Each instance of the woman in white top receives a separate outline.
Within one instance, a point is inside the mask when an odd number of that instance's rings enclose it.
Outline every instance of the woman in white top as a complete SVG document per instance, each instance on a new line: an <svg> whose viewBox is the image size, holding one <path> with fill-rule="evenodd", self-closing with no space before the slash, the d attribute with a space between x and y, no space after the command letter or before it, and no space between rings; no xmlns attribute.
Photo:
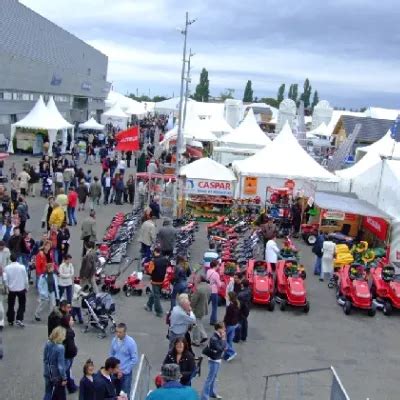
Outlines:
<svg viewBox="0 0 400 400"><path fill-rule="evenodd" d="M266 262L270 263L273 270L274 271L275 271L277 260L278 262L278 257L280 253L280 250L275 240L276 240L276 236L267 241L265 253L265 258Z"/></svg>
<svg viewBox="0 0 400 400"><path fill-rule="evenodd" d="M65 290L66 294L66 298L69 304L73 303L72 302L73 290L74 267L71 261L72 257L68 254L64 256L63 262L60 265L58 270L59 274L58 279L60 300L61 300Z"/></svg>
<svg viewBox="0 0 400 400"><path fill-rule="evenodd" d="M322 259L321 270L320 281L323 281L324 279L325 274L329 274L329 276L331 276L333 272L333 265L336 249L336 244L331 241L327 240L323 242L322 253Z"/></svg>

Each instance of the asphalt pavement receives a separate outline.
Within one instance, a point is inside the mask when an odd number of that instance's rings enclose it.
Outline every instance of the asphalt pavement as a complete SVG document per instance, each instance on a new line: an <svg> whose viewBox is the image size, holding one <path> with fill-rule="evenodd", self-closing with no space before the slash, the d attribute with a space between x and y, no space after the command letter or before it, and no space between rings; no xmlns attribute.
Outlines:
<svg viewBox="0 0 400 400"><path fill-rule="evenodd" d="M222 364L216 389L224 399L235 400L249 399L262 400L265 386L264 375L277 373L334 366L352 400L360 399L395 400L399 398L397 375L400 358L400 348L397 341L397 331L400 315L385 317L379 310L373 319L364 313L356 312L347 317L336 303L334 292L312 275L313 256L309 248L300 242L296 242L301 252L301 260L306 267L308 295L311 308L309 314L291 308L282 313L277 306L273 313L260 306L252 307L249 319L249 340L236 346L238 356L231 362ZM10 400L37 400L42 398L44 386L42 375L42 352L48 331L45 322L33 322L33 313L37 303L35 291L31 287L29 294L24 329L6 326L3 332L4 357L0 364L0 398ZM166 322L143 310L147 297L127 297L121 293L114 297L117 311L115 319L128 324L129 334L135 338L140 352L145 354L151 363L153 377L157 374L168 347ZM72 369L76 378L81 378L83 362L90 357L99 368L108 354L111 336L100 340L95 332L81 333L81 326L76 325L76 340L79 350ZM320 400L330 398L328 380L323 381L315 375L309 375L300 384L305 399L315 398L316 391ZM46 200L40 197L28 198L31 218L26 226L37 239L41 233L40 221ZM97 208L97 228L99 239L116 211L129 211L130 206L107 205ZM79 272L81 247L80 234L80 223L89 212L78 212L78 225L71 228L71 252L76 271ZM273 383L268 392L268 400L280 391L281 399L296 399L294 386L299 383L291 378L281 379L279 391ZM204 223L192 247L192 261L198 264L207 245ZM205 362L202 376L194 381L194 387L200 390L208 369ZM133 242L129 248L129 255L134 258L138 255L138 246ZM86 167L100 175L99 164ZM223 318L224 308L220 307L218 312L219 318ZM20 164L22 158L13 155L12 159ZM69 399L77 399L77 395L69 395ZM134 264L121 279L133 270ZM163 303L165 310L169 307L168 302ZM4 170L11 164L9 159Z"/></svg>

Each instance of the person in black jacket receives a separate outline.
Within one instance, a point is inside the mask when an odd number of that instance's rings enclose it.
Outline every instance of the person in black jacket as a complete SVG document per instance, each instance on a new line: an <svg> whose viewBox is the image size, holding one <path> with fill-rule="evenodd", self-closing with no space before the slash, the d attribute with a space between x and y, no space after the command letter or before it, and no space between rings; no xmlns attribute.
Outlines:
<svg viewBox="0 0 400 400"><path fill-rule="evenodd" d="M227 348L224 355L224 360L229 361L235 358L237 354L234 349L233 345L233 341L235 334L236 329L238 325L240 316L240 304L237 298L236 293L232 292L228 292L229 305L226 309L226 313L224 319L226 329L227 343Z"/></svg>
<svg viewBox="0 0 400 400"><path fill-rule="evenodd" d="M208 375L204 384L201 398L207 398L209 397L217 399L222 398L215 393L215 383L217 376L221 363L222 356L225 350L226 346L226 336L225 325L221 322L216 322L214 326L215 331L212 337L210 338L209 343L205 349L203 350L203 354L207 356L209 360L208 363L209 370L208 371Z"/></svg>
<svg viewBox="0 0 400 400"><path fill-rule="evenodd" d="M72 316L68 314L68 315L62 318L60 325L66 329L66 338L63 343L65 350L65 360L67 380L67 389L69 393L74 393L78 390L78 386L76 385L74 380L71 374L71 370L74 358L77 356L78 349L75 343L75 333L73 329L74 321Z"/></svg>
<svg viewBox="0 0 400 400"><path fill-rule="evenodd" d="M238 295L238 299L240 303L240 312L239 323L237 328L235 332L235 337L233 341L236 343L240 342L240 340L245 341L247 340L248 328L248 317L250 312L251 300L251 292L249 286L249 282L247 279L243 279L242 284L241 283L242 288Z"/></svg>
<svg viewBox="0 0 400 400"><path fill-rule="evenodd" d="M95 374L93 379L95 390L96 395L95 400L116 400L120 397L117 396L116 389L113 383L111 378L113 375L117 375L120 371L120 360L114 357L109 357L106 361L104 366Z"/></svg>
<svg viewBox="0 0 400 400"><path fill-rule="evenodd" d="M55 307L53 311L49 314L48 321L48 335L49 337L54 328L61 325L61 322L62 318L67 316L70 314L71 306L66 300L62 300L60 303L59 307Z"/></svg>
<svg viewBox="0 0 400 400"><path fill-rule="evenodd" d="M151 313L154 304L154 309L158 317L163 317L163 311L160 300L161 294L161 290L164 279L166 274L166 270L169 264L168 258L160 255L160 249L156 248L153 253L154 257L150 264L150 270L151 280L152 290L147 303L145 309Z"/></svg>
<svg viewBox="0 0 400 400"><path fill-rule="evenodd" d="M93 376L94 374L94 364L92 360L88 359L84 365L83 370L83 375L84 375L80 381L79 390L79 400L96 400L96 393Z"/></svg>
<svg viewBox="0 0 400 400"><path fill-rule="evenodd" d="M191 380L194 374L196 366L193 354L188 350L188 344L185 338L181 337L176 339L173 345L173 349L167 354L164 360L163 364L178 364L180 368L181 377L180 381L182 385L191 386Z"/></svg>

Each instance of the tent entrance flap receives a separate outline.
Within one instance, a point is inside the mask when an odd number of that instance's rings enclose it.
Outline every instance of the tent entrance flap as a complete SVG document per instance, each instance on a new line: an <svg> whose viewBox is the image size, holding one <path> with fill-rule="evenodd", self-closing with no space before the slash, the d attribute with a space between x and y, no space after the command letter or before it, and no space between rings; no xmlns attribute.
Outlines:
<svg viewBox="0 0 400 400"><path fill-rule="evenodd" d="M315 204L322 209L346 212L344 213L357 214L363 216L376 217L385 219L389 221L392 219L389 215L373 205L363 200L358 199L357 197L344 195L335 193L323 192L317 192L315 196Z"/></svg>

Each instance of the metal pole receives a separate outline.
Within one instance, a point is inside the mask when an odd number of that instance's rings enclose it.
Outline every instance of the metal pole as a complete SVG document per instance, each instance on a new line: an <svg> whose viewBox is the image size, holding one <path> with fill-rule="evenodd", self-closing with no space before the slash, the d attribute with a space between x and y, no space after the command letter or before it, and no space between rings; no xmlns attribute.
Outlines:
<svg viewBox="0 0 400 400"><path fill-rule="evenodd" d="M189 93L189 84L191 81L190 77L191 65L191 58L194 54L191 51L191 49L189 50L188 65L186 77L186 84L185 99L184 103L183 122L183 128L185 125L187 113L187 105Z"/></svg>

